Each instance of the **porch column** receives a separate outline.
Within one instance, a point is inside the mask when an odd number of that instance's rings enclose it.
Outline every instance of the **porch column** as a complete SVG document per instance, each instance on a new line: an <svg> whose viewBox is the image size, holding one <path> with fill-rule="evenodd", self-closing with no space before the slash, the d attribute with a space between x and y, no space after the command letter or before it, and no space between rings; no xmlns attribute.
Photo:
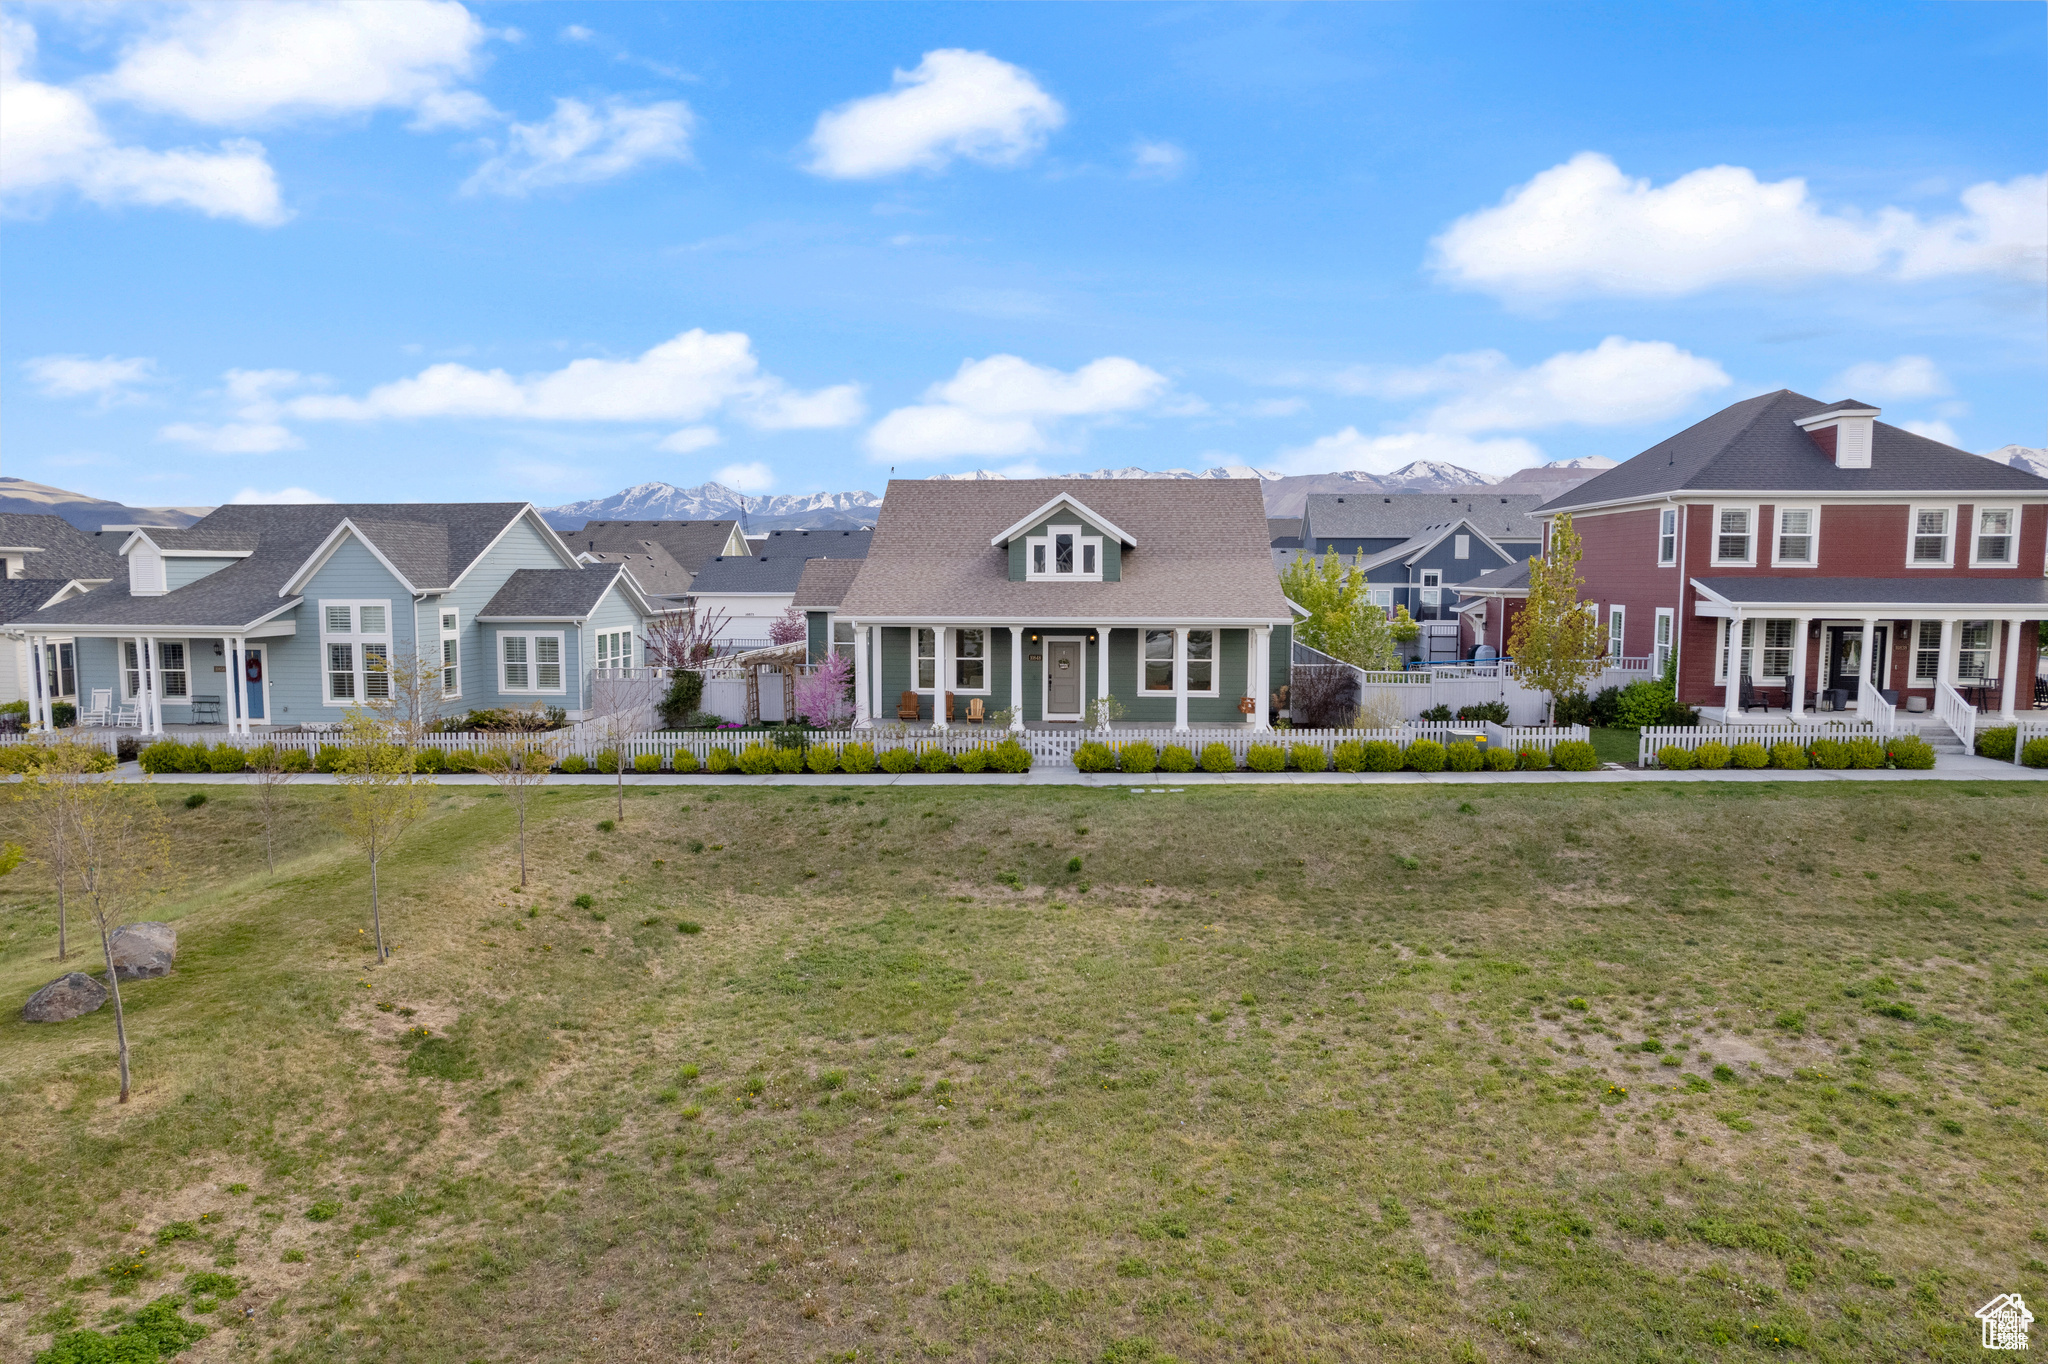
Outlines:
<svg viewBox="0 0 2048 1364"><path fill-rule="evenodd" d="M1024 675L1024 634L1022 626L1012 625L1008 627L1010 641L1010 706L1013 715L1009 727L1014 732L1023 732L1025 728Z"/></svg>
<svg viewBox="0 0 2048 1364"><path fill-rule="evenodd" d="M1864 689L1873 686L1871 675L1876 662L1874 650L1877 618L1866 617L1862 618L1863 636L1858 693L1858 712L1865 709L1861 700Z"/></svg>
<svg viewBox="0 0 2048 1364"><path fill-rule="evenodd" d="M1727 620L1725 657L1724 724L1733 724L1740 714L1741 650L1741 633L1742 617L1739 609Z"/></svg>
<svg viewBox="0 0 2048 1364"><path fill-rule="evenodd" d="M943 730L949 727L945 712L945 700L951 678L950 664L951 644L953 631L951 626L942 625L935 628L935 658L933 705L933 729Z"/></svg>
<svg viewBox="0 0 2048 1364"><path fill-rule="evenodd" d="M228 653L229 677L227 695L230 732L247 736L253 732L247 712L247 687L244 675L246 652L245 639L239 635L229 640Z"/></svg>
<svg viewBox="0 0 2048 1364"><path fill-rule="evenodd" d="M154 704L154 642L151 636L138 636L138 720L140 732L146 736L155 736L158 719Z"/></svg>
<svg viewBox="0 0 2048 1364"><path fill-rule="evenodd" d="M2019 661L2019 642L2021 621L2016 618L2004 622L2006 633L2001 702L2001 718L2008 723L2015 723L2016 684Z"/></svg>
<svg viewBox="0 0 2048 1364"><path fill-rule="evenodd" d="M1272 626L1259 626L1252 633L1254 647L1249 652L1252 672L1247 690L1254 700L1255 708L1251 719L1254 730L1265 730L1270 728L1268 701L1270 686L1270 660Z"/></svg>
<svg viewBox="0 0 2048 1364"><path fill-rule="evenodd" d="M872 727L872 715L871 666L869 656L871 628L857 623L854 628L855 642L854 658L855 668L855 708L854 729L867 729Z"/></svg>
<svg viewBox="0 0 2048 1364"><path fill-rule="evenodd" d="M1097 627L1098 649L1097 699L1107 698L1111 694L1110 643L1111 636L1109 627ZM1099 726L1107 731L1109 724L1105 708L1098 708Z"/></svg>
<svg viewBox="0 0 2048 1364"><path fill-rule="evenodd" d="M1793 647L1792 674L1788 681L1788 711L1795 721L1804 720L1803 697L1809 649L1808 638L1812 618L1801 616L1794 619L1795 629Z"/></svg>
<svg viewBox="0 0 2048 1364"><path fill-rule="evenodd" d="M1950 616L1942 616L1937 669L1937 697L1939 684L1954 685L1956 632L1957 618Z"/></svg>
<svg viewBox="0 0 2048 1364"><path fill-rule="evenodd" d="M1175 732L1182 733L1189 731L1188 711L1187 682L1187 655L1188 627L1175 627Z"/></svg>
<svg viewBox="0 0 2048 1364"><path fill-rule="evenodd" d="M32 635L27 638L33 662L30 673L30 728L48 731L54 728L53 713L50 708L49 690L46 679L46 637Z"/></svg>

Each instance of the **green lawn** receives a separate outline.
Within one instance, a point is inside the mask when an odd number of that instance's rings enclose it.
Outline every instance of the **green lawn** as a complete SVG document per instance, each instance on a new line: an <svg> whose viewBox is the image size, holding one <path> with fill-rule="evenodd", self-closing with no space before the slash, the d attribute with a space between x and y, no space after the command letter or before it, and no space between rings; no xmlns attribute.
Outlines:
<svg viewBox="0 0 2048 1364"><path fill-rule="evenodd" d="M197 810L162 788L189 879L161 912L181 929L177 973L127 987L138 1097L114 1106L110 1009L66 1026L1 1022L0 1355L28 1358L65 1322L111 1327L166 1293L215 1334L180 1357L196 1360L1482 1360L1976 1359L1974 1307L2000 1292L2048 1289L2048 802L2023 785L1211 788L1161 796L1082 788L656 789L630 794L618 831L608 789L551 787L532 841L537 884L518 893L505 803L481 788L450 788L383 878L393 963L375 969L365 944L367 876L324 829L332 790L299 790L273 878L243 794L221 787ZM16 1002L57 972L48 901L27 864L0 885L0 984Z"/></svg>
<svg viewBox="0 0 2048 1364"><path fill-rule="evenodd" d="M1620 763L1632 766L1637 763L1639 755L1639 731L1632 729L1591 728L1588 733L1597 757L1603 763Z"/></svg>

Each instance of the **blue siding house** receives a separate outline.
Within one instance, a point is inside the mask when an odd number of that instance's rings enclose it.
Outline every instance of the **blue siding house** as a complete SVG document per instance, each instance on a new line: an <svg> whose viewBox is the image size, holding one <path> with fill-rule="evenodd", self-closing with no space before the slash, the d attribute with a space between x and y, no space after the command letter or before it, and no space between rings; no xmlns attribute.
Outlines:
<svg viewBox="0 0 2048 1364"><path fill-rule="evenodd" d="M235 731L339 721L352 706L390 698L390 662L416 654L439 667L443 711L539 705L562 708L572 720L586 715L590 671L643 665L646 624L660 613L624 565L582 565L529 503L223 506L186 529L138 528L120 546L127 578L11 623L31 638L67 636L76 641L80 696L102 689L149 734L169 723L224 724Z"/></svg>
<svg viewBox="0 0 2048 1364"><path fill-rule="evenodd" d="M1375 493L1311 494L1307 499L1296 542L1302 554L1319 557L1334 549L1347 563L1359 560L1367 573L1371 598L1390 613L1401 605L1417 620L1452 620L1461 601L1454 585L1541 553L1541 525L1531 514L1543 500L1542 496L1478 493Z"/></svg>

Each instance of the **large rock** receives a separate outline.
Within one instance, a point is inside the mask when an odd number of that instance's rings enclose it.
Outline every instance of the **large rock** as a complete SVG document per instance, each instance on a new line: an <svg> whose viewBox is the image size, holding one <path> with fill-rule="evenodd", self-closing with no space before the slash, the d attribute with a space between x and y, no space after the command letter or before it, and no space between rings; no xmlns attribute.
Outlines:
<svg viewBox="0 0 2048 1364"><path fill-rule="evenodd" d="M176 932L170 925L159 922L141 922L124 925L115 930L111 939L113 963L117 978L125 980L153 978L167 975L172 968L176 947Z"/></svg>
<svg viewBox="0 0 2048 1364"><path fill-rule="evenodd" d="M23 1006L23 1018L29 1022L60 1022L80 1017L99 1009L109 999L109 990L99 979L81 972L71 972L36 991Z"/></svg>

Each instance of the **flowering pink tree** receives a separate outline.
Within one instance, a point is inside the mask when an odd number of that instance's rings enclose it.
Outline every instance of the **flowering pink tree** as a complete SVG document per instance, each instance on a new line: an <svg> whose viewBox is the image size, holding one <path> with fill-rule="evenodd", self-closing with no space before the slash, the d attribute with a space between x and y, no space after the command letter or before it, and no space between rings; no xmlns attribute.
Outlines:
<svg viewBox="0 0 2048 1364"><path fill-rule="evenodd" d="M769 624L769 637L772 644L784 645L805 640L808 634L808 626L806 614L798 608L792 606L778 619Z"/></svg>
<svg viewBox="0 0 2048 1364"><path fill-rule="evenodd" d="M796 685L796 708L814 727L831 729L846 728L854 718L855 709L851 695L853 663L847 655L834 650L810 673L800 676Z"/></svg>

